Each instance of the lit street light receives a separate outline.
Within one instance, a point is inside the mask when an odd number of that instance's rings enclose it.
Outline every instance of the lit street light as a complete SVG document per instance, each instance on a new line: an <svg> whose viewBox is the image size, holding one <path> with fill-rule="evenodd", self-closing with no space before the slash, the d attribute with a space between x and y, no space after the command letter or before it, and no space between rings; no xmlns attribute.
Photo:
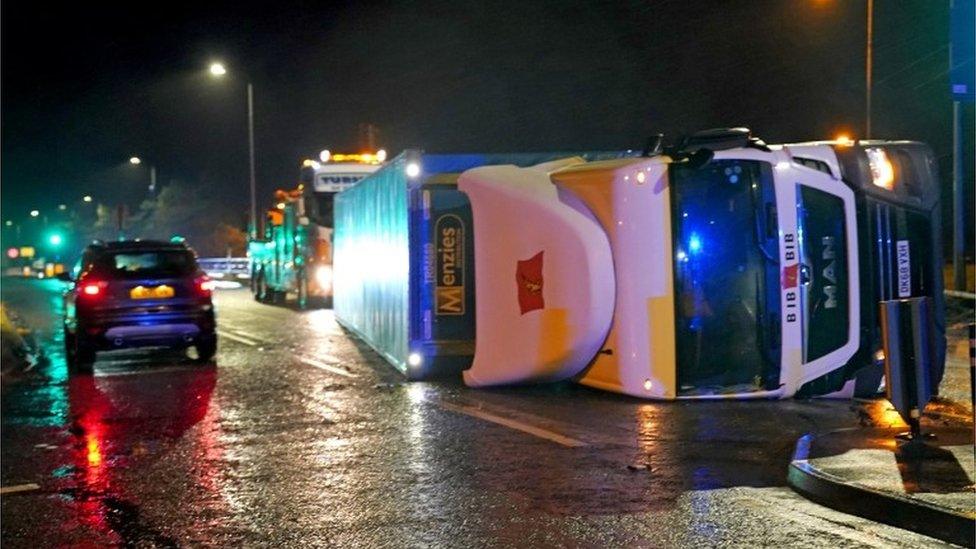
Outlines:
<svg viewBox="0 0 976 549"><path fill-rule="evenodd" d="M246 85L247 99L248 132L249 150L250 190L250 208L249 223L252 236L257 235L256 194L254 129L253 87L249 81ZM209 73L216 78L220 78L226 75L227 71L223 64L215 62L210 65Z"/></svg>
<svg viewBox="0 0 976 549"><path fill-rule="evenodd" d="M30 216L35 218L39 216L40 214L39 210L34 209L36 210L30 210Z"/></svg>
<svg viewBox="0 0 976 549"><path fill-rule="evenodd" d="M155 192L156 186L156 169L154 165L150 165L149 168L150 181L149 190L151 195ZM129 159L130 164L138 165L142 164L142 160L139 156L134 156Z"/></svg>
<svg viewBox="0 0 976 549"><path fill-rule="evenodd" d="M92 202L92 198L90 195L86 195L83 197L83 201L87 203L88 203Z"/></svg>

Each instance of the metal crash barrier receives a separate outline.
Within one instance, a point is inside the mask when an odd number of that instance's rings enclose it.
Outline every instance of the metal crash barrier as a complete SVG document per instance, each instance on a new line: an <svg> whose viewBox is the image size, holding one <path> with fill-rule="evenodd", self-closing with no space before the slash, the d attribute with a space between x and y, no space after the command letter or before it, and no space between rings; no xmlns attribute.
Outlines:
<svg viewBox="0 0 976 549"><path fill-rule="evenodd" d="M250 260L247 258L222 257L220 258L198 258L198 263L201 269L212 279L215 288L228 288L226 289L238 288L247 283L250 278Z"/></svg>
<svg viewBox="0 0 976 549"><path fill-rule="evenodd" d="M926 297L884 301L880 302L880 317L885 358L886 393L889 400L910 427L911 440L921 440L920 423L921 412L928 403L933 393L932 367L935 357L934 329L931 298Z"/></svg>

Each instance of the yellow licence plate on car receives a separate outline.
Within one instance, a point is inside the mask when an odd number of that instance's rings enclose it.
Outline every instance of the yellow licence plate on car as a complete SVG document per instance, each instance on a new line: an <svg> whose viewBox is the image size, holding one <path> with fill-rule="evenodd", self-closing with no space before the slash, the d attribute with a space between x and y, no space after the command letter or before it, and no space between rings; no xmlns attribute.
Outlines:
<svg viewBox="0 0 976 549"><path fill-rule="evenodd" d="M130 290L130 298L135 299L161 299L172 298L175 292L173 288L167 285L162 285L154 287L147 287L139 285Z"/></svg>

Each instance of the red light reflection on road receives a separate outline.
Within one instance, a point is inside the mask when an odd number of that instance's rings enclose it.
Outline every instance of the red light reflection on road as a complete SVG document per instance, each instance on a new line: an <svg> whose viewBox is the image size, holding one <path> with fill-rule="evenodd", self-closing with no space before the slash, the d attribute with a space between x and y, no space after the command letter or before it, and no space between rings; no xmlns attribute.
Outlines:
<svg viewBox="0 0 976 549"><path fill-rule="evenodd" d="M86 435L87 442L86 446L87 452L87 462L90 467L99 467L102 462L102 455L98 439L90 433Z"/></svg>
<svg viewBox="0 0 976 549"><path fill-rule="evenodd" d="M117 529L118 518L112 515L114 506L122 505L132 497L131 490L116 473L117 467L129 467L159 441L183 438L188 430L206 417L216 380L215 368L194 369L183 372L149 373L144 375L111 377L73 376L68 380L68 393L70 420L65 426L76 439L72 475L64 479L71 483L63 489L77 504L77 522L72 521L62 527L96 532L124 544ZM208 491L219 492L218 474L211 463L220 459L219 426L211 415L201 430L198 444L208 466L203 468L198 480Z"/></svg>

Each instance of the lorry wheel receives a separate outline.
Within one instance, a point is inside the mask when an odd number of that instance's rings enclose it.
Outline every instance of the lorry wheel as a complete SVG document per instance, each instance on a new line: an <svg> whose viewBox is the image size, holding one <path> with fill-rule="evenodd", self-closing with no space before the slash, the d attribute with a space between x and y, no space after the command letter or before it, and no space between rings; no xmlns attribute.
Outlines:
<svg viewBox="0 0 976 549"><path fill-rule="evenodd" d="M287 295L286 292L276 290L268 289L267 291L269 295L269 302L276 305L281 305L285 303Z"/></svg>
<svg viewBox="0 0 976 549"><path fill-rule="evenodd" d="M262 272L259 276L258 280L256 284L256 288L254 296L255 300L261 303L268 303L269 294L269 290L264 276Z"/></svg>

